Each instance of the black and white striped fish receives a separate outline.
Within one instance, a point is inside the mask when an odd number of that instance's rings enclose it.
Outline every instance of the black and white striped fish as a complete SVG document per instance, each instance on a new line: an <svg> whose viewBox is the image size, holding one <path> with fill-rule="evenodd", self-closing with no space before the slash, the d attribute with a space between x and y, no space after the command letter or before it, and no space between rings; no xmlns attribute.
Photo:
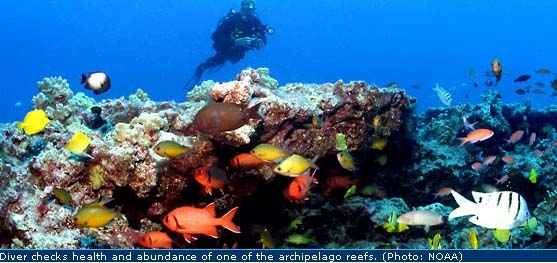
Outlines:
<svg viewBox="0 0 557 263"><path fill-rule="evenodd" d="M447 106L450 106L452 102L452 95L446 90L437 83L436 82L436 86L433 89L437 94L442 103Z"/></svg>
<svg viewBox="0 0 557 263"><path fill-rule="evenodd" d="M472 191L472 195L475 202L468 200L457 192L452 189L451 193L459 207L452 211L447 218L450 220L461 216L474 215L468 219L472 223L486 228L495 229L511 229L523 224L529 219L530 215L525 199L518 193L510 191L504 191L489 193L482 193Z"/></svg>

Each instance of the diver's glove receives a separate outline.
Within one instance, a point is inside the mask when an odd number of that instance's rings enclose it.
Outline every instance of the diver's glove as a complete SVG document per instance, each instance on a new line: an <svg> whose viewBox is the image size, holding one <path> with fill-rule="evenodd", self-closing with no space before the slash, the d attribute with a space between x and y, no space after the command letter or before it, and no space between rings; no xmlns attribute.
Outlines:
<svg viewBox="0 0 557 263"><path fill-rule="evenodd" d="M253 47L254 44L256 44L256 40L255 38L247 37L243 37L241 38L235 39L235 45L237 46L248 47Z"/></svg>

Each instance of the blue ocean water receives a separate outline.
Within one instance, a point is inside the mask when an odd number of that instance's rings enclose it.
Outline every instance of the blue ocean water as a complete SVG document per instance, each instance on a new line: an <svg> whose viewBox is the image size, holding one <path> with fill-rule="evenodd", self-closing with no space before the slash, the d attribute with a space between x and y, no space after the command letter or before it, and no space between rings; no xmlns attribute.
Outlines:
<svg viewBox="0 0 557 263"><path fill-rule="evenodd" d="M534 70L542 67L557 72L557 28L554 23L557 6L556 0L520 1L494 0L490 1L394 0L353 0L349 1L319 0L290 1L274 0L258 0L257 11L263 23L275 27L276 33L268 38L268 44L260 50L248 52L245 59L236 64L228 64L219 71L203 77L217 81L229 81L241 70L247 67L268 67L281 85L290 82L322 83L343 80L362 80L384 86L393 80L417 98L419 110L443 106L432 89L437 82L453 94L453 103L477 103L485 89L499 90L505 102L531 102L539 108L553 103L553 89L547 85L555 75L534 75ZM127 96L140 87L154 100L185 100L186 90L182 87L200 62L213 54L210 37L219 19L232 8L239 9L240 0L168 1L139 0L133 1L109 1L32 0L28 1L1 1L0 6L0 25L2 36L0 43L1 83L0 123L21 120L32 107L31 99L37 92L36 82L47 76L62 76L68 80L74 93L83 92L97 100ZM107 92L96 96L79 84L81 72L106 71L112 78L112 88ZM496 87L485 88L483 72L490 70L490 61L498 57L507 73ZM545 82L547 95L530 94L518 95L514 91L536 81ZM527 83L516 84L511 80L522 74L530 74L534 77ZM470 68L475 69L480 87L474 89L469 73ZM408 88L418 83L422 89Z"/></svg>

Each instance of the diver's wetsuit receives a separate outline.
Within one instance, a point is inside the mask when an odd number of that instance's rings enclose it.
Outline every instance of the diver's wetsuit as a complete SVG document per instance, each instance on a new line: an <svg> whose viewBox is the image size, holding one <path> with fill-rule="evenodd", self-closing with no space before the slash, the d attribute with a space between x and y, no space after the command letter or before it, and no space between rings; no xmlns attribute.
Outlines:
<svg viewBox="0 0 557 263"><path fill-rule="evenodd" d="M190 89L199 82L203 74L207 70L214 69L223 65L227 60L232 63L236 63L244 57L246 51L253 49L258 49L266 44L267 40L265 34L272 29L262 24L257 15L243 15L242 13L231 10L225 17L220 20L216 30L211 37L214 42L213 47L216 51L215 55L207 59L198 66L194 75L186 84L186 88ZM256 38L252 41L252 45L247 47L243 46L237 46L234 40L245 37Z"/></svg>

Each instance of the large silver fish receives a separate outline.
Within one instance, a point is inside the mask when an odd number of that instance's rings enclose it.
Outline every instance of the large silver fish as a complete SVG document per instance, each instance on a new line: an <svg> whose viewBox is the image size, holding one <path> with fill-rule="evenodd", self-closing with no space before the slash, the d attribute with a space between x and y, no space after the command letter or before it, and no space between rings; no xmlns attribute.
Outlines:
<svg viewBox="0 0 557 263"><path fill-rule="evenodd" d="M495 229L511 229L521 225L529 219L530 215L525 199L518 193L510 191L504 191L489 193L482 193L472 191L472 195L475 202L468 200L457 192L453 190L450 192L459 206L448 215L449 220L459 217L469 215L475 215L468 219L472 223L486 228Z"/></svg>

